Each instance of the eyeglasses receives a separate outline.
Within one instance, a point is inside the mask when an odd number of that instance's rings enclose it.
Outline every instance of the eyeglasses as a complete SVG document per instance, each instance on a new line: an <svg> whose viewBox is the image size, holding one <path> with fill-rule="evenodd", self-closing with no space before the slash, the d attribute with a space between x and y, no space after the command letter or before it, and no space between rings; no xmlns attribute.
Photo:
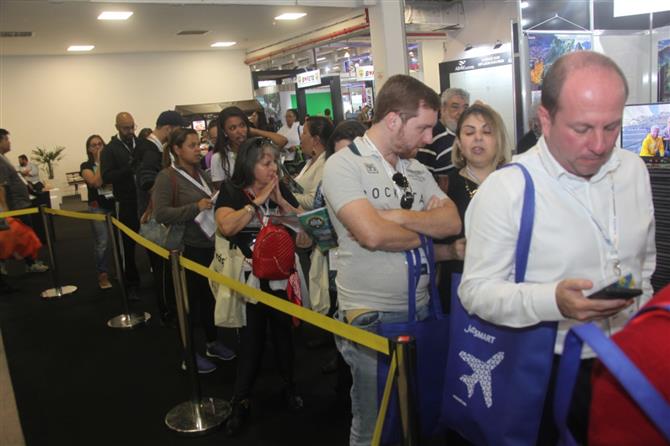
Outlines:
<svg viewBox="0 0 670 446"><path fill-rule="evenodd" d="M414 196L408 180L404 175L397 171L392 177L392 179L396 185L403 189L403 194L400 200L400 205L402 209L408 210L412 207L414 200Z"/></svg>

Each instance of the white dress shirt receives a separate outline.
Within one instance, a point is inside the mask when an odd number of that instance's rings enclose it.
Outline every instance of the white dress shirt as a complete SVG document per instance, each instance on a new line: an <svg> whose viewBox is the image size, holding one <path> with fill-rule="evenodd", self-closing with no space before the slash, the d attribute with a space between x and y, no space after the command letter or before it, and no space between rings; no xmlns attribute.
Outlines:
<svg viewBox="0 0 670 446"><path fill-rule="evenodd" d="M465 231L467 242L464 271L459 291L460 298L467 311L496 324L517 327L531 326L542 321L559 321L555 352L561 354L565 334L576 321L567 319L559 312L554 291L561 280L571 278L585 278L594 282L593 292L617 280L617 262L622 274L632 274L637 286L643 288L643 294L634 305L614 316L598 323L609 335L622 328L625 323L653 294L650 282L656 259L654 213L648 171L640 158L631 152L615 148L610 158L589 181L569 173L551 155L542 136L536 146L514 159L529 169L535 185L535 215L525 282L514 284L514 258L523 200L524 179L519 169L513 167L493 172L482 185L468 207L465 218ZM585 348L583 357L594 356L590 349Z"/></svg>
<svg viewBox="0 0 670 446"><path fill-rule="evenodd" d="M288 142L286 144L282 149L287 149L295 146L299 146L301 143L300 136L301 138L302 126L298 122L294 122L292 126L285 124L279 129L278 133L283 136L287 138ZM295 152L290 151L285 153L285 160L292 161L295 157Z"/></svg>

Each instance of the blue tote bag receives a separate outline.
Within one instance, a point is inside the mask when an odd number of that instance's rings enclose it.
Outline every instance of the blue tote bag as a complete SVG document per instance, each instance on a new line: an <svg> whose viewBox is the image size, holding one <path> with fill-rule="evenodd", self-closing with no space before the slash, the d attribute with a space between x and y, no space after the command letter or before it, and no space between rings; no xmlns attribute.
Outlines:
<svg viewBox="0 0 670 446"><path fill-rule="evenodd" d="M410 383L418 400L417 414L421 436L428 437L434 435L439 423L443 381L448 347L447 338L449 330L448 319L443 313L437 291L433 244L431 239L421 235L422 243L429 274L429 289L430 293L429 316L421 321L416 321L416 288L422 272L421 254L419 248L406 252L408 268L408 322L381 324L378 328L378 334L392 339L402 335L414 336L416 351L416 381ZM397 443L401 440L400 416L398 408L397 385L394 386L382 432L381 444ZM381 401L385 383L390 365L390 356L378 354L378 401Z"/></svg>
<svg viewBox="0 0 670 446"><path fill-rule="evenodd" d="M495 325L468 313L463 307L457 294L461 274L453 274L452 287L448 359L445 375L442 414L442 423L476 445L533 445L536 441L552 365L557 326L555 322L538 324L528 328L514 328ZM524 282L528 259L535 209L535 197L533 181L525 167L518 164L509 164L520 168L525 178L524 199L515 256L515 283Z"/></svg>
<svg viewBox="0 0 670 446"><path fill-rule="evenodd" d="M569 408L579 367L582 348L584 341L588 344L598 356L603 363L655 426L664 438L670 443L670 405L628 357L612 340L605 336L595 324L590 323L573 327L566 336L563 351L559 365L554 403L554 418L560 432L559 445L573 446L577 444L567 426ZM635 317L643 313L654 310L661 310L670 311L670 305L645 307Z"/></svg>

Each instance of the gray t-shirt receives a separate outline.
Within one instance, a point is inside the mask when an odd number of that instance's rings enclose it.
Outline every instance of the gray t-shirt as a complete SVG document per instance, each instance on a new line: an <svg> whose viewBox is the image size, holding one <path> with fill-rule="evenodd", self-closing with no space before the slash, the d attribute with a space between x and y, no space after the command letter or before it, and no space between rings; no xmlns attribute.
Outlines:
<svg viewBox="0 0 670 446"><path fill-rule="evenodd" d="M368 139L358 137L354 142L360 152L359 156L346 147L329 158L325 166L322 186L330 217L338 235L337 285L339 305L342 310L362 308L398 312L407 310L408 287L407 268L404 252L371 251L362 247L348 235L348 231L337 218L337 212L345 205L358 199L367 199L376 209L400 209L400 190L394 183L381 156ZM414 159L407 160L401 159L395 168L408 178L414 197L412 210L419 211L424 209L431 197L446 198L425 166ZM428 296L428 276L423 274L417 288L417 306L426 304Z"/></svg>
<svg viewBox="0 0 670 446"><path fill-rule="evenodd" d="M12 210L22 209L30 207L31 203L27 186L21 179L16 169L4 155L0 154L0 185L5 188L7 203L11 211Z"/></svg>

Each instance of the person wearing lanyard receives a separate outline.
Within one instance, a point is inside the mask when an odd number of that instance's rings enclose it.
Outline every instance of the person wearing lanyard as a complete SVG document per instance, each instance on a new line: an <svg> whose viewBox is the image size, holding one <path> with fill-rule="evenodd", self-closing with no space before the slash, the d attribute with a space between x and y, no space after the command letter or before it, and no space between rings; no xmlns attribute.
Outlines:
<svg viewBox="0 0 670 446"><path fill-rule="evenodd" d="M619 331L627 321L652 295L651 279L656 259L654 213L648 172L638 155L615 147L619 135L628 86L621 70L611 59L601 54L585 51L564 55L554 63L544 79L539 115L544 134L535 146L514 160L527 168L535 184L535 213L525 282L514 283L514 256L523 199L524 179L519 169L502 169L488 176L469 205L464 222L467 242L464 269L459 295L466 310L494 324L515 327L527 327L546 321L558 321L558 331L554 349L554 371L559 361L565 334L572 325L593 320L609 335ZM584 349L572 406L571 427L578 442L585 440L588 424L589 382L593 351ZM629 274L643 293L638 299L588 299L588 295ZM557 437L551 408L555 375L551 375L537 444L555 444Z"/></svg>
<svg viewBox="0 0 670 446"><path fill-rule="evenodd" d="M163 150L163 146L167 141L170 135L174 130L187 125L183 117L177 111L169 110L161 113L157 119L155 129L144 139L138 140L135 155L136 173L135 178L137 187L138 209L141 223L145 223L150 217L152 209L148 209L150 200L150 191L154 184L157 175L164 166L168 166L171 162L164 162L164 155L169 152ZM168 326L176 326L176 308L174 292L172 285L171 272L166 260L151 251L147 250L154 280L154 291L160 315L161 324Z"/></svg>
<svg viewBox="0 0 670 446"><path fill-rule="evenodd" d="M159 223L167 225L178 224L186 224L183 239L184 249L183 256L208 268L214 256L214 245L213 234L206 234L195 220L201 212L213 212L212 194L212 186L210 176L200 169L201 156L197 132L192 129L178 128L171 133L167 146L175 161L172 165L162 170L157 176L152 193L153 213L155 220ZM218 341L217 330L214 324L214 298L211 292L207 278L191 271L186 270L186 282L192 318L198 316L205 333L206 342L205 355L223 360L232 360L236 354ZM211 373L217 366L201 354L197 354L196 360L199 373Z"/></svg>
<svg viewBox="0 0 670 446"><path fill-rule="evenodd" d="M86 151L88 160L80 165L81 176L85 180L88 192L88 198L89 212L103 214L112 213L114 209L114 203L110 188L103 184L100 169L100 155L104 148L104 142L99 135L90 135L86 141ZM110 250L106 221L91 221L94 238L94 248L96 263L96 268L98 272L98 284L100 289L107 289L112 288L108 274L108 262Z"/></svg>
<svg viewBox="0 0 670 446"><path fill-rule="evenodd" d="M420 233L437 239L457 234L462 226L456 207L440 188L427 168L412 157L418 146L430 143L440 104L439 95L419 81L407 75L395 75L387 80L377 96L372 126L363 137L356 138L350 146L332 155L325 164L322 186L330 218L338 235L337 266L337 292L339 303L338 318L354 326L373 332L382 323L407 321L409 289L405 251L420 247ZM350 445L370 445L377 413L377 351L338 337L336 344L350 368L353 380L351 392L353 418L350 433ZM423 273L416 289L416 315L421 320L428 316L428 275Z"/></svg>
<svg viewBox="0 0 670 446"><path fill-rule="evenodd" d="M137 197L134 178L133 163L133 154L136 144L134 119L130 113L122 112L116 115L116 128L119 133L112 138L102 151L100 158L100 167L103 184L112 184L113 194L118 206L118 219L135 232L139 232L139 220L137 210ZM122 237L123 247L124 276L128 291L129 300L138 300L137 292L140 281L135 259L135 242L124 233Z"/></svg>

